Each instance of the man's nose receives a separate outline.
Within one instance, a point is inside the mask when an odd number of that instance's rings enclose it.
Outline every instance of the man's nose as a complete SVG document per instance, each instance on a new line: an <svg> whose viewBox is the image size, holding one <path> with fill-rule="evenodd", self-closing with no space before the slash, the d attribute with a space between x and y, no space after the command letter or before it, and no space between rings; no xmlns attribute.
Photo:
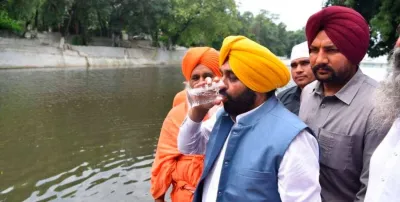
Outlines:
<svg viewBox="0 0 400 202"><path fill-rule="evenodd" d="M222 82L221 83L219 86L219 90L220 92L228 90L227 89L227 80L225 76L224 75L221 79Z"/></svg>
<svg viewBox="0 0 400 202"><path fill-rule="evenodd" d="M395 47L400 48L400 37L399 37L395 45Z"/></svg>
<svg viewBox="0 0 400 202"><path fill-rule="evenodd" d="M328 63L328 59L326 55L323 50L320 50L318 54L314 65L322 64L326 64Z"/></svg>
<svg viewBox="0 0 400 202"><path fill-rule="evenodd" d="M294 72L299 73L304 72L303 66L300 64L298 64L294 71Z"/></svg>

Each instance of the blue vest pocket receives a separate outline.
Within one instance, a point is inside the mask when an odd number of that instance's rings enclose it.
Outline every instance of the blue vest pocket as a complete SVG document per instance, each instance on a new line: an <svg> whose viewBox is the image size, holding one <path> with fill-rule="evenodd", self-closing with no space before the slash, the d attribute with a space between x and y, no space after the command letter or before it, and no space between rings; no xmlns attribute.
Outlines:
<svg viewBox="0 0 400 202"><path fill-rule="evenodd" d="M236 172L237 179L238 181L241 185L245 184L249 185L253 187L253 189L257 189L257 187L261 187L264 189L276 188L277 186L277 176L270 172L264 172L251 170L245 169L241 169Z"/></svg>
<svg viewBox="0 0 400 202"><path fill-rule="evenodd" d="M229 187L225 191L226 201L257 201L255 202L262 201L280 201L278 190L277 179L276 175L270 172L263 172L245 169L241 169L234 172L234 177L229 179Z"/></svg>

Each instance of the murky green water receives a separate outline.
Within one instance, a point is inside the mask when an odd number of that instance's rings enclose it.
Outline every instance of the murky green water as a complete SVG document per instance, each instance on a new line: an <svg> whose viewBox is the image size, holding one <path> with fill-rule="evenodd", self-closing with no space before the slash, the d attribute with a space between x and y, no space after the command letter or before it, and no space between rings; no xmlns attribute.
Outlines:
<svg viewBox="0 0 400 202"><path fill-rule="evenodd" d="M149 193L150 168L153 160L154 151L162 122L172 103L173 96L182 88L182 77L179 68L138 68L92 69L81 68L14 70L0 70L0 201L106 201L153 201Z"/></svg>

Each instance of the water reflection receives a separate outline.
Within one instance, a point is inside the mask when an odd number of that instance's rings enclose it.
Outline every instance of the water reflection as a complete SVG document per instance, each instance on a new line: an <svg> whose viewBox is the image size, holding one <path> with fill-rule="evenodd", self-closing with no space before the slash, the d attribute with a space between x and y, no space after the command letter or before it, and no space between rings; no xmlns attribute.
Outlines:
<svg viewBox="0 0 400 202"><path fill-rule="evenodd" d="M134 201L142 201L146 200L150 201L148 194L148 185L149 167L151 166L153 155L149 155L141 157L131 158L124 158L126 155L124 150L116 151L104 156L106 159L95 165L91 165L86 162L70 170L37 182L35 186L38 190L33 192L27 201L36 201L60 198L75 198L80 200L100 201L98 200L111 201L119 200L126 198L130 200L138 199Z"/></svg>
<svg viewBox="0 0 400 202"><path fill-rule="evenodd" d="M182 78L179 68L133 68L101 69L71 68L63 69L5 70L0 71L0 201L46 201L51 200L64 201L153 201L149 195L149 178L153 154L162 122L172 103L172 98L181 87Z"/></svg>

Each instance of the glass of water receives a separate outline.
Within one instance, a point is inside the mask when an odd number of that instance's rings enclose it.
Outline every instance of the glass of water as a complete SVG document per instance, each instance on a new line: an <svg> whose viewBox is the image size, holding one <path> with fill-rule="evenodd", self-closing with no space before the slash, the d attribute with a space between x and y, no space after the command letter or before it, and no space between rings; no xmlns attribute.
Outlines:
<svg viewBox="0 0 400 202"><path fill-rule="evenodd" d="M190 105L193 107L209 103L211 103L216 100L216 99L219 95L219 93L220 89L223 84L224 83L220 80L219 82L212 82L211 85L206 85L202 87L196 88L191 88L191 87L187 85L187 94Z"/></svg>

